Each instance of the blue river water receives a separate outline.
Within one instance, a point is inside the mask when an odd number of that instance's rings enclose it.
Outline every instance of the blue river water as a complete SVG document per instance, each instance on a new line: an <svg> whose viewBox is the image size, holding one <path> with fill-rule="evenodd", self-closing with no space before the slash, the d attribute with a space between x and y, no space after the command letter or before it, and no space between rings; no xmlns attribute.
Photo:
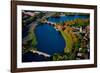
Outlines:
<svg viewBox="0 0 100 73"><path fill-rule="evenodd" d="M54 17L49 17L48 20L49 21L56 23L61 23L67 21L73 20L77 18L79 18L83 19L88 18L88 16L84 16L76 15L72 15L70 16L66 16Z"/></svg>
<svg viewBox="0 0 100 73"><path fill-rule="evenodd" d="M64 48L65 46L65 42L61 34L55 29L54 28L54 27L47 24L43 24L45 25L41 25L36 28L35 31L36 36L38 43L36 46L39 50L40 51L44 52L48 54L53 55L55 53L63 53Z"/></svg>

